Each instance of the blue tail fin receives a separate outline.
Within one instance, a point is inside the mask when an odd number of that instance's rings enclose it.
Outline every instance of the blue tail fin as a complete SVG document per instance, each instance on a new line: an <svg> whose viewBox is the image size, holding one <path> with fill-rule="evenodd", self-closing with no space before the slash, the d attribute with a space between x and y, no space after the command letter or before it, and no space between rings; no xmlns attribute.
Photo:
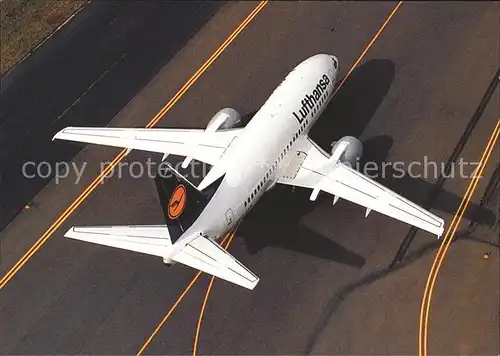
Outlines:
<svg viewBox="0 0 500 356"><path fill-rule="evenodd" d="M173 243L193 224L204 209L220 185L223 177L220 178L208 187L202 191L198 190L192 183L178 172L171 166L167 164L167 168L154 178L160 201L169 231L172 242Z"/></svg>

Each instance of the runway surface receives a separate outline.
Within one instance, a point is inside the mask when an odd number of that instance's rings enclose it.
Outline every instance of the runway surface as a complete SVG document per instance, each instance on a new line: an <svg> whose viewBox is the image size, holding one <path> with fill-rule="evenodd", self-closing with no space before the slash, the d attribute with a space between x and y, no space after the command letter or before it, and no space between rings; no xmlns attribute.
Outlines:
<svg viewBox="0 0 500 356"><path fill-rule="evenodd" d="M427 276L438 243L434 236L418 231L403 263L392 272L387 269L410 229L404 224L372 212L365 220L363 208L341 200L332 208L332 197L322 195L315 204L307 200L310 192L277 186L243 222L229 251L262 279L253 292L216 279L201 328L198 354L416 354L420 303ZM410 3L403 4L312 130L311 137L323 147L346 134L360 136L365 144L366 160L409 163L426 161L445 162L452 156L469 122L480 116L458 157L476 163L500 115L500 95L497 87L484 107L479 106L499 68L499 6L494 3ZM196 273L185 266L165 267L159 259L64 239L63 234L71 225L158 224L164 219L153 181L145 176L136 180L127 174L107 180L61 227L0 292L0 350L1 354L135 354ZM160 122L159 127L204 127L219 108L232 107L246 116L257 110L289 71L302 60L320 51L337 55L343 77L385 21L396 3L277 2L268 4ZM435 354L498 354L499 296L498 214L490 196L499 160L497 153L491 159L440 275L432 306L429 334L429 352ZM130 63L131 69L109 77L107 86L127 87L128 94L110 102L96 86L90 90L95 100L77 102L75 117L47 129L38 153L47 152L53 161L70 158L81 146L65 142L47 142L58 128L70 124L101 125L109 118L111 126L144 126L252 10L257 2L226 3L181 50ZM74 174L57 184L52 181L33 199L33 208L20 214L2 231L1 272L3 276L98 173L100 163L114 158L118 150L87 145L73 160L79 166L86 162L84 177L74 185ZM203 275L146 349L145 354L191 354L197 320L209 277ZM140 26L134 30L128 51L148 50L151 57L166 43L161 11L153 10L143 34ZM393 179L390 167L380 181L419 204L427 202L437 177ZM456 177L447 179L431 209L449 222L467 186L467 179ZM92 57L102 68L114 41L96 48ZM54 101L61 92L84 93L86 85L47 90L47 97ZM148 157L161 158L134 151L125 160L145 162ZM99 72L94 62L82 62L77 68ZM471 219L479 222L472 234L464 234ZM150 74L139 75L143 80L133 81L135 69ZM81 46L74 39L60 47ZM147 46L142 42L148 34L155 34ZM72 60L62 69L73 73ZM414 166L413 173L423 173L423 166ZM484 252L492 252L488 261L482 259ZM47 111L48 121L57 114Z"/></svg>
<svg viewBox="0 0 500 356"><path fill-rule="evenodd" d="M91 125L104 126L124 107L215 13L222 6L223 2L157 2L125 4L121 2L92 2L62 30L58 32L37 51L1 80L2 107L0 111L0 230L18 213L51 179L23 179L22 167L25 162L57 162L71 159L79 152L78 148L68 146L64 149L48 144L54 132L68 125Z"/></svg>

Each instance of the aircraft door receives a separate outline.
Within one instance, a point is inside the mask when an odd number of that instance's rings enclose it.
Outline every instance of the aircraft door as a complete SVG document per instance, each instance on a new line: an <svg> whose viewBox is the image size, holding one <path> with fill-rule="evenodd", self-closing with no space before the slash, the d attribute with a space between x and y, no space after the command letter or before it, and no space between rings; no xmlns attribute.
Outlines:
<svg viewBox="0 0 500 356"><path fill-rule="evenodd" d="M234 215L232 209L228 209L225 214L227 225L229 227L233 225L234 221Z"/></svg>

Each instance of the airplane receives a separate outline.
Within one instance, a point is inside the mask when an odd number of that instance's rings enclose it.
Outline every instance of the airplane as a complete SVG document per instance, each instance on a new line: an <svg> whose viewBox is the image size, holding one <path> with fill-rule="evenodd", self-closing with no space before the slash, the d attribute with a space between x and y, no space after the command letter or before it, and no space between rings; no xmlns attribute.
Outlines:
<svg viewBox="0 0 500 356"><path fill-rule="evenodd" d="M180 263L253 291L260 279L216 242L234 229L265 193L278 184L312 189L310 200L315 201L320 191L333 195L333 205L341 198L366 208L365 218L373 210L441 237L445 226L442 219L367 177L352 167L363 152L363 145L356 137L346 136L333 143L330 152L326 152L308 137L308 132L331 100L339 70L339 62L336 56L321 53L308 58L296 66L274 91L248 124L243 127L240 114L235 109L225 108L215 114L204 129L129 128L67 127L56 133L53 139L65 140L124 148L129 152L133 149L163 154L162 162L170 155L185 157L181 167L186 169L193 159L208 164L212 167L196 187L168 163L168 169L172 174L163 187L170 197L165 225L100 226L72 227L66 232L65 237L160 257L167 266Z"/></svg>

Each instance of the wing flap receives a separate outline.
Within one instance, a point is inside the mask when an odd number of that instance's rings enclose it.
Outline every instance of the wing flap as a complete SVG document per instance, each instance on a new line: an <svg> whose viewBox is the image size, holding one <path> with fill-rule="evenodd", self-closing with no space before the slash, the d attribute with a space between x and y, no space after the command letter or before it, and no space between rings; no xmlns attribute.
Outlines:
<svg viewBox="0 0 500 356"><path fill-rule="evenodd" d="M225 250L217 243L212 240L200 235L181 249L178 253L169 257L173 260L204 272L217 277L223 279L251 290L258 284L259 278L249 270Z"/></svg>
<svg viewBox="0 0 500 356"><path fill-rule="evenodd" d="M351 168L339 163L328 177L327 183L322 185L321 189L325 191L365 207L389 216L432 233L441 236L444 228L444 221L440 218L378 183L365 176Z"/></svg>

